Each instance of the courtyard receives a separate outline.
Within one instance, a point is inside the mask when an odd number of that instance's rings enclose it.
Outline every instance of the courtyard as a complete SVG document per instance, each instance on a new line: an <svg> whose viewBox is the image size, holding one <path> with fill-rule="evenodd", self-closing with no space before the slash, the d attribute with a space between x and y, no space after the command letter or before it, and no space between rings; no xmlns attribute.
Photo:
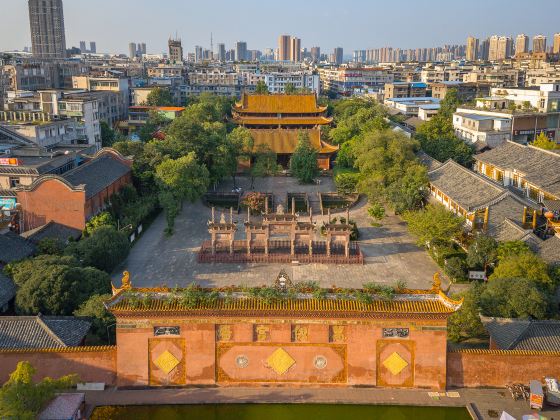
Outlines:
<svg viewBox="0 0 560 420"><path fill-rule="evenodd" d="M360 232L359 245L364 257L364 265L304 264L222 264L197 262L197 253L203 241L208 240L207 222L211 219L211 210L200 201L193 203L185 202L182 211L176 220L174 234L169 237L164 234L166 223L164 213L160 214L134 246L127 259L115 273L114 279L118 280L125 269L130 272L134 287L150 287L164 285L171 287L183 287L193 282L206 287L220 287L234 284L252 286L270 284L275 280L281 270L285 270L293 282L316 281L323 287L335 286L349 288L359 288L366 282L393 285L398 281L405 281L408 288L430 288L434 273L440 269L424 250L416 246L414 238L410 236L403 221L390 212L379 227L372 227L367 212L367 200L363 197L350 211L350 219L356 221ZM334 192L335 188L331 177L321 177L315 185L299 185L295 179L281 176L256 179L253 191L274 192L275 203L285 203L287 192L304 192L309 195L310 205L314 210L314 219L318 227L329 218L318 213L318 192ZM243 224L248 216L242 211L232 217L238 225L237 239L245 239ZM250 179L238 176L236 185L246 191L250 191ZM216 191L229 192L233 189L232 181L228 180L217 187ZM216 209L216 218L220 217L223 210Z"/></svg>

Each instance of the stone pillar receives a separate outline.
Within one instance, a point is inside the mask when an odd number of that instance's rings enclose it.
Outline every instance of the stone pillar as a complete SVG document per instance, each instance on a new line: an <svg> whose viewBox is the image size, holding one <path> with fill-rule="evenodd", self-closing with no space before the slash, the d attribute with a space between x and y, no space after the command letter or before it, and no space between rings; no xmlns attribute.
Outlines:
<svg viewBox="0 0 560 420"><path fill-rule="evenodd" d="M310 234L309 241L309 255L312 256L313 254L313 236L314 235Z"/></svg>
<svg viewBox="0 0 560 420"><path fill-rule="evenodd" d="M345 255L348 259L349 255L349 238L347 238L345 244Z"/></svg>
<svg viewBox="0 0 560 420"><path fill-rule="evenodd" d="M215 255L216 251L216 236L214 232L212 232L211 235L211 249L212 255Z"/></svg>
<svg viewBox="0 0 560 420"><path fill-rule="evenodd" d="M327 232L327 236L326 247L327 256L330 257L331 255L331 233L329 232Z"/></svg>

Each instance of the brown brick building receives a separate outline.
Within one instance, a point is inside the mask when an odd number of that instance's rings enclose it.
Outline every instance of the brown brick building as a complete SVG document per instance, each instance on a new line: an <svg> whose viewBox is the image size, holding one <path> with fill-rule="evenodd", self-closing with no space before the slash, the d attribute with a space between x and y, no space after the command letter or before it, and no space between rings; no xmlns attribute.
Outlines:
<svg viewBox="0 0 560 420"><path fill-rule="evenodd" d="M30 185L17 187L17 202L21 205L22 215L20 223L22 233L42 226L52 221L62 225L77 229L83 230L88 219L100 212L106 207L109 198L120 190L123 186L131 183L132 179L131 169L132 160L126 158L115 150L106 148L100 151L88 161L82 165L60 176L56 175L45 175L38 178Z"/></svg>

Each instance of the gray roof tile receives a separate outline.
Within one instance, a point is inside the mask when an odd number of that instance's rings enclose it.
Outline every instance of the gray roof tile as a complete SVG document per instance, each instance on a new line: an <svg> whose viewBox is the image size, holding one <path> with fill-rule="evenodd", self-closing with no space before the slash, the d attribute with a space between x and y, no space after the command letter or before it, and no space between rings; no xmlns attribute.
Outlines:
<svg viewBox="0 0 560 420"><path fill-rule="evenodd" d="M549 351L560 352L560 321L552 320L544 320L546 321L501 318L481 317L482 322L495 343L500 349L507 350L520 350Z"/></svg>
<svg viewBox="0 0 560 420"><path fill-rule="evenodd" d="M35 317L29 316L0 317L0 349L27 349L50 348L58 348L71 347L80 345L90 328L91 322L87 320L74 317L51 317L39 315Z"/></svg>
<svg viewBox="0 0 560 420"><path fill-rule="evenodd" d="M132 170L126 164L108 155L102 155L62 175L62 177L75 186L81 185L85 185L86 197L89 198L95 195Z"/></svg>
<svg viewBox="0 0 560 420"><path fill-rule="evenodd" d="M12 299L15 297L16 291L16 287L12 279L4 275L0 271L0 309L5 305Z"/></svg>
<svg viewBox="0 0 560 420"><path fill-rule="evenodd" d="M18 235L12 232L8 232L4 234L0 234L0 264L6 264L24 259L34 254L36 250L35 245Z"/></svg>

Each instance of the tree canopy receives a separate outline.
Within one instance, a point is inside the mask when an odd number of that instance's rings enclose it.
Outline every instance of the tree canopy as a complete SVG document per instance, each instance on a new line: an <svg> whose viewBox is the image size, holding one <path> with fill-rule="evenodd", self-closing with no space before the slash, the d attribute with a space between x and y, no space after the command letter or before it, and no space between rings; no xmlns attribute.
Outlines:
<svg viewBox="0 0 560 420"><path fill-rule="evenodd" d="M554 280L549 274L548 264L538 256L532 253L524 253L517 255L513 255L503 258L497 266L489 279L490 283L499 279L525 279L530 281L544 290L553 291L556 285Z"/></svg>
<svg viewBox="0 0 560 420"><path fill-rule="evenodd" d="M496 240L486 235L481 235L476 236L473 242L469 245L467 253L467 262L469 267L473 268L486 270L489 264L493 263L497 260L498 250L498 244Z"/></svg>
<svg viewBox="0 0 560 420"><path fill-rule="evenodd" d="M107 293L111 290L110 285L110 278L108 274L100 270L90 267L82 268L74 257L67 256L42 255L7 266L7 273L11 276L18 287L16 298L16 309L19 314L35 315L39 313L50 315L71 315L76 308L88 299L91 295Z"/></svg>
<svg viewBox="0 0 560 420"><path fill-rule="evenodd" d="M73 256L85 266L95 267L108 273L112 272L117 265L126 258L130 249L129 239L125 233L117 231L115 227L111 226L100 226L94 231L92 235L78 242L70 244L65 250L65 254Z"/></svg>
<svg viewBox="0 0 560 420"><path fill-rule="evenodd" d="M317 159L317 153L310 143L309 134L306 132L300 132L298 135L298 144L295 151L292 156L290 162L290 169L293 176L297 178L300 183L311 183L318 174Z"/></svg>
<svg viewBox="0 0 560 420"><path fill-rule="evenodd" d="M464 223L464 219L455 215L447 210L444 206L437 204L436 205L428 204L424 209L416 211L408 211L403 214L403 218L407 222L410 232L418 238L418 244L424 246L439 243L445 243L460 233Z"/></svg>
<svg viewBox="0 0 560 420"><path fill-rule="evenodd" d="M28 361L23 361L18 363L15 371L11 373L8 381L4 384L0 390L0 418L7 419L34 420L44 406L48 402L54 397L57 392L72 388L77 382L78 378L74 375L69 375L56 379L46 378L38 382L33 381L36 370Z"/></svg>
<svg viewBox="0 0 560 420"><path fill-rule="evenodd" d="M261 80L259 80L256 85L255 92L257 94L268 94L269 92L268 88L265 82Z"/></svg>
<svg viewBox="0 0 560 420"><path fill-rule="evenodd" d="M560 147L554 140L549 139L547 135L543 132L541 132L536 138L532 144L533 146L538 147L542 149L549 150L559 149Z"/></svg>
<svg viewBox="0 0 560 420"><path fill-rule="evenodd" d="M169 89L160 87L156 87L150 91L150 92L147 96L147 106L173 106L173 98Z"/></svg>
<svg viewBox="0 0 560 420"><path fill-rule="evenodd" d="M88 334L86 340L89 345L101 345L114 343L115 329L108 331L108 327L115 325L115 318L111 312L106 309L104 302L108 301L112 295L110 294L95 294L90 297L75 310L73 314L78 317L87 317L92 321L92 325Z"/></svg>

